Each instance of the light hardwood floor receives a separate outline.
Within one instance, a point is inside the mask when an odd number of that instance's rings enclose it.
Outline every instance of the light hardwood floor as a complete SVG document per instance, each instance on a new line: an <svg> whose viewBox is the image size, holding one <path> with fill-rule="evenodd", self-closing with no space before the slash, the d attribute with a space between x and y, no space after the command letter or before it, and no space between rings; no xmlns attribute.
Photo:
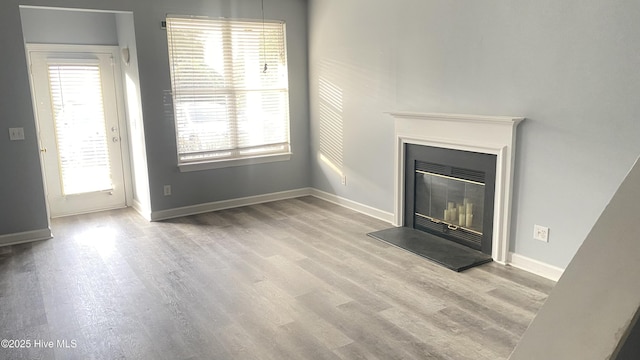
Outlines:
<svg viewBox="0 0 640 360"><path fill-rule="evenodd" d="M367 232L388 228L388 224L312 197L305 197L187 217L164 222L148 223L130 209L53 220L54 239L37 243L0 248L0 339L30 340L31 348L0 349L0 359L427 359L506 359L555 283L522 271L492 263L457 274L419 257L366 236ZM39 339L41 345L53 340L54 349L34 346Z"/></svg>

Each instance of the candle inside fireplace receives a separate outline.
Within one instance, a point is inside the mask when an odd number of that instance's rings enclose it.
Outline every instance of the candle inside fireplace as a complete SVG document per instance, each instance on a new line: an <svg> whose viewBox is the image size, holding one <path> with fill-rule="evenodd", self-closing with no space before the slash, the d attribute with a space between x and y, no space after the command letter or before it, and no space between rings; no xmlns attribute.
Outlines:
<svg viewBox="0 0 640 360"><path fill-rule="evenodd" d="M466 227L468 228L472 227L473 219L473 214L466 214Z"/></svg>

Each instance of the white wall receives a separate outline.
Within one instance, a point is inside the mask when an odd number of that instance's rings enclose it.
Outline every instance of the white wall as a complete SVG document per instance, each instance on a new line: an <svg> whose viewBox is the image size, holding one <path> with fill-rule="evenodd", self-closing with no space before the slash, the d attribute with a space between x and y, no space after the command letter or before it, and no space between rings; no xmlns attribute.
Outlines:
<svg viewBox="0 0 640 360"><path fill-rule="evenodd" d="M510 249L521 255L558 267L567 265L640 151L639 103L635 98L640 91L640 29L637 25L640 3L634 1L574 0L456 1L432 0L366 1L311 0L309 5L310 37L311 135L314 187L389 212L393 211L393 124L386 112L394 110L524 116L528 119L519 127L515 179L513 226ZM333 156L347 179L347 186L341 185L339 174L317 158L319 153L341 153ZM543 243L532 239L534 223L550 227L550 243ZM325 133L335 133L342 141L328 141Z"/></svg>

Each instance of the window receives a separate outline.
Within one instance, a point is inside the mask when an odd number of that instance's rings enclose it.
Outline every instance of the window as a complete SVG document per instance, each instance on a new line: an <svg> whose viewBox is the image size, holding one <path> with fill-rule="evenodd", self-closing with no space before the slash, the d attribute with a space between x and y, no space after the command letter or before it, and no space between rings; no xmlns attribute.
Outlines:
<svg viewBox="0 0 640 360"><path fill-rule="evenodd" d="M284 23L243 20L215 19L178 16L167 16L167 29L179 165L185 165L249 159L279 155L290 155L289 134L288 74L287 70Z"/></svg>

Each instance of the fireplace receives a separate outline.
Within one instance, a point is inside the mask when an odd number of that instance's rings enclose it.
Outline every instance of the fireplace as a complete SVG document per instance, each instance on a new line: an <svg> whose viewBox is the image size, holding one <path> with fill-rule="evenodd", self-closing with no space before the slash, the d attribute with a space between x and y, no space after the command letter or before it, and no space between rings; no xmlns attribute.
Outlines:
<svg viewBox="0 0 640 360"><path fill-rule="evenodd" d="M395 182L394 228L387 232L399 240L395 245L402 247L406 244L419 249L434 248L445 258L449 257L448 248L452 245L459 248L468 249L499 263L506 264L509 260L509 243L511 216L511 203L516 133L517 126L525 118L517 117L426 113L395 112L390 114L394 118L396 163ZM418 148L426 148L429 153L426 157L412 157L414 144ZM469 267L462 265L451 269L461 271ZM469 159L460 161L457 154L462 154ZM486 160L489 167L476 165ZM425 235L431 240L424 242ZM369 235L385 240L373 234Z"/></svg>
<svg viewBox="0 0 640 360"><path fill-rule="evenodd" d="M405 144L405 211L404 226L427 232L482 252L491 256L492 249L493 217L495 186L495 169L496 159L495 155L412 144Z"/></svg>

